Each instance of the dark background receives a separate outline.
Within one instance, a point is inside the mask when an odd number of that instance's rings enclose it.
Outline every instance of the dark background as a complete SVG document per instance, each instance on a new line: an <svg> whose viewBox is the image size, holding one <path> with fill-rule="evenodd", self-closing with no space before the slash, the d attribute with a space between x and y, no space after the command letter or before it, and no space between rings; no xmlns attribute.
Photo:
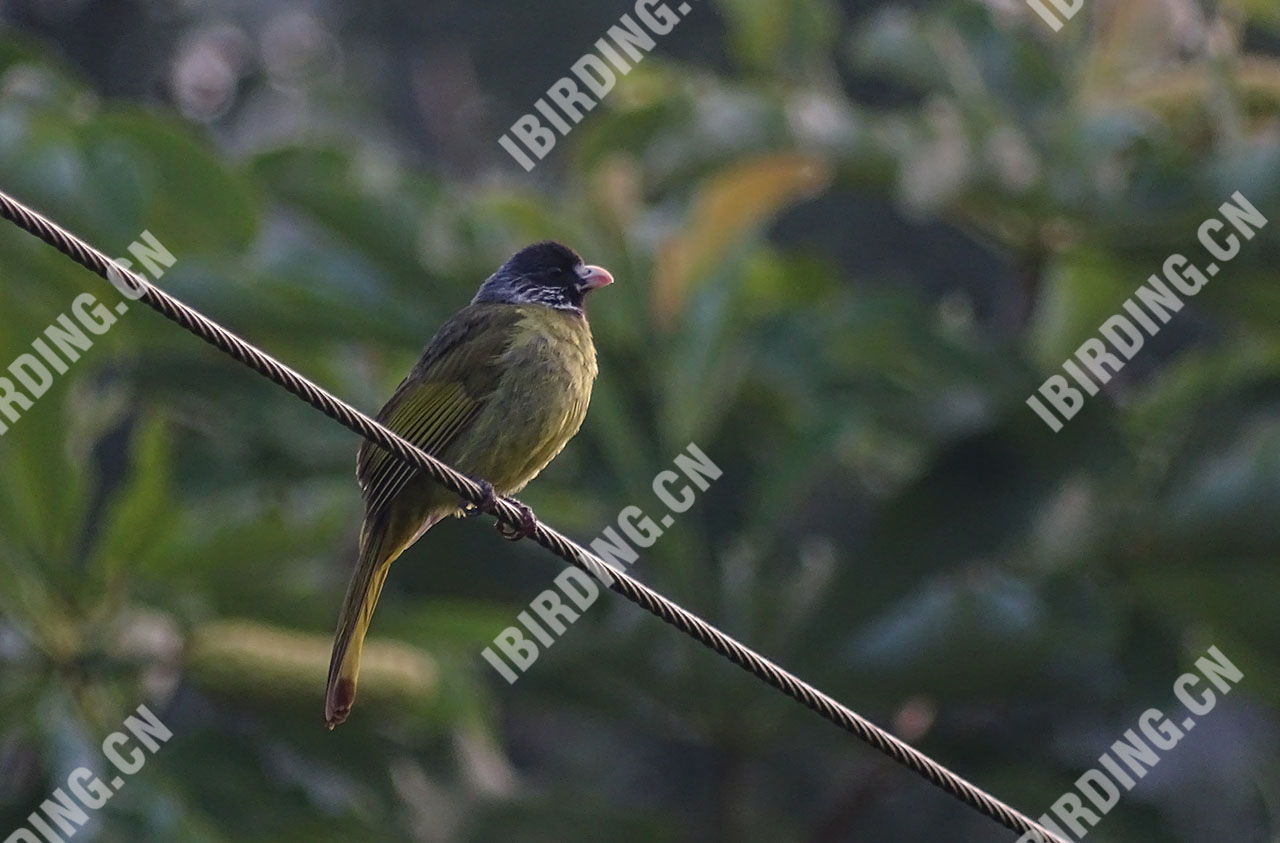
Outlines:
<svg viewBox="0 0 1280 843"><path fill-rule="evenodd" d="M630 7L622 4L9 0L0 6L0 186L115 255L148 229L178 258L162 286L368 411L379 407L440 324L510 252L535 239L561 238L619 279L590 303L602 370L584 430L523 496L549 523L587 542L632 504L660 516L650 480L693 441L725 472L635 565L635 575L1033 816L1045 811L1150 706L1181 716L1171 685L1212 644L1244 671L1242 682L1105 819L1090 840L1266 843L1280 834L1280 567L1280 235L1280 16L1271 0L1092 0L1056 34L1018 0L942 3L705 0L529 175L496 141ZM351 435L144 309L135 306L0 439L0 834L8 834L82 763L101 770L100 741L145 702L175 735L75 839L108 841L1013 840L1001 829L623 601L607 594L511 687L478 656L562 567L535 547L502 543L482 520L442 524L395 566L375 622L359 704L347 726L323 730L322 695L331 629L352 562L360 515ZM1195 230L1237 189L1273 220L1061 433L1053 434L1023 402L1174 251L1206 264ZM114 305L113 290L14 228L0 225L0 365L17 357L85 290Z"/></svg>

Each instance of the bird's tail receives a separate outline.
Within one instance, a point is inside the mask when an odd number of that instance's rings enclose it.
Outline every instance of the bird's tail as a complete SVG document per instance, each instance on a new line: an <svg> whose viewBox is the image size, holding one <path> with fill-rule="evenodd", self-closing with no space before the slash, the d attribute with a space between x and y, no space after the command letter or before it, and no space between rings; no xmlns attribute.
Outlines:
<svg viewBox="0 0 1280 843"><path fill-rule="evenodd" d="M346 720L354 702L364 639L392 562L438 519L432 519L406 540L394 537L383 519L376 519L366 523L361 535L359 557L345 596L335 636L327 684L325 703L325 718L330 730Z"/></svg>

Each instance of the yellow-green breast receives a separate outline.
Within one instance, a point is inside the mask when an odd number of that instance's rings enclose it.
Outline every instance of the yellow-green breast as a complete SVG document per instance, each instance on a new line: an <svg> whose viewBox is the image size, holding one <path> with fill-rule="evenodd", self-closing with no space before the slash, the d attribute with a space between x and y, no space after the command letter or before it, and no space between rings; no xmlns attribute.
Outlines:
<svg viewBox="0 0 1280 843"><path fill-rule="evenodd" d="M380 412L378 419L424 450L469 475L490 481L499 494L510 495L520 490L558 454L583 423L597 370L596 357L589 327L583 314L534 304L474 303L455 314L436 334L417 365ZM368 517L386 517L396 525L392 531L409 539L425 520L437 520L458 508L458 499L438 484L419 476L377 447L365 442L360 451L357 472L365 495Z"/></svg>
<svg viewBox="0 0 1280 843"><path fill-rule="evenodd" d="M470 431L441 455L464 471L489 480L500 494L515 494L537 475L564 447L579 429L585 417L597 368L596 355L588 323L581 314L535 305L495 305L515 309L519 315L511 325L509 345L500 354L494 368L500 373L497 385L474 420Z"/></svg>

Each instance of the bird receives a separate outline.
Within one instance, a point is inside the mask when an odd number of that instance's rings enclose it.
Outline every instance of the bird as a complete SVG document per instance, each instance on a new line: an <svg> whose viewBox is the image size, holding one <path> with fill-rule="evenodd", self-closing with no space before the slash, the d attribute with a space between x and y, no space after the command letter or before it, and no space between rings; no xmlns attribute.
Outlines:
<svg viewBox="0 0 1280 843"><path fill-rule="evenodd" d="M596 353L584 306L586 295L615 281L606 269L585 263L572 248L546 240L520 249L482 283L471 302L442 324L411 371L377 415L377 420L431 455L475 479L485 492L485 502L470 511L490 511L497 497L515 495L557 456L583 424L598 369ZM365 507L357 560L343 602L335 634L325 697L325 720L331 730L346 720L354 703L363 642L392 562L433 526L448 516L468 514L457 496L366 439L357 453L357 477ZM532 534L536 524L528 507L508 498L522 512L521 528L500 529L509 540Z"/></svg>

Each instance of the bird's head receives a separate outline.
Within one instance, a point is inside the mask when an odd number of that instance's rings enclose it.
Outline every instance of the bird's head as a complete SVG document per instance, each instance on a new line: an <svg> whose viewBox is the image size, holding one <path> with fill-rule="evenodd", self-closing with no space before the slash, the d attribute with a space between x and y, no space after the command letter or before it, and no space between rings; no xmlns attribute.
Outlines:
<svg viewBox="0 0 1280 843"><path fill-rule="evenodd" d="M585 295L592 290L611 284L614 279L608 271L598 266L588 265L571 249L558 243L547 241L525 247L514 255L486 280L474 298L473 303L494 302L516 304L541 304L558 309L581 312Z"/></svg>

